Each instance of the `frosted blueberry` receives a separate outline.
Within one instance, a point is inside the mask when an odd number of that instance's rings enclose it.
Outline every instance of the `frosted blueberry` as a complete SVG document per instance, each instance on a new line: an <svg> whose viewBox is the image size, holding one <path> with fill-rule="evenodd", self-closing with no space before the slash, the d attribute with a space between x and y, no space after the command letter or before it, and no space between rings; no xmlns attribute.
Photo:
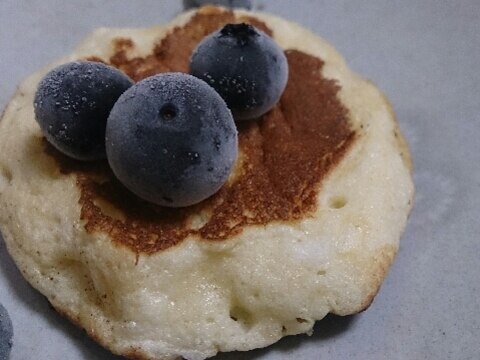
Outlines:
<svg viewBox="0 0 480 360"><path fill-rule="evenodd" d="M13 343L13 328L11 320L7 311L0 303L0 359L5 360L9 359L10 354Z"/></svg>
<svg viewBox="0 0 480 360"><path fill-rule="evenodd" d="M190 63L190 73L210 84L223 98L232 112L235 120L246 120L256 118L266 113L278 102L286 86L288 77L288 63L283 51L268 35L248 24L229 24L220 30L211 34L202 40L194 51Z"/></svg>
<svg viewBox="0 0 480 360"><path fill-rule="evenodd" d="M133 84L129 78L117 69L101 63L85 61L78 61L62 65L49 72L41 81L36 92L34 102L35 117L46 139L55 147L66 155L79 160L93 160L105 157L105 132L106 122L110 111L119 96Z"/></svg>
<svg viewBox="0 0 480 360"><path fill-rule="evenodd" d="M191 8L200 7L208 4L227 7L230 8L242 8L251 9L252 5L251 0L183 0L183 5L186 10Z"/></svg>
<svg viewBox="0 0 480 360"><path fill-rule="evenodd" d="M107 122L106 137L107 158L114 173L123 184L134 193L145 200L164 206L173 207L183 207L197 203L214 194L226 181L233 167L237 154L237 131L231 114L222 98L205 82L187 74L177 73L163 73L146 79L134 85L121 96L113 108Z"/></svg>

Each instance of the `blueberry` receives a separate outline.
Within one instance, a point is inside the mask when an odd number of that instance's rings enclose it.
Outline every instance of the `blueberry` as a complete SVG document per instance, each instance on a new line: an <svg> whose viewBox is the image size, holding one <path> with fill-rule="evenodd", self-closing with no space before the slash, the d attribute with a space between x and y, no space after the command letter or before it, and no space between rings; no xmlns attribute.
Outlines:
<svg viewBox="0 0 480 360"><path fill-rule="evenodd" d="M188 74L176 73L165 73L150 77L134 85L121 96L113 108L107 122L106 137L107 158L113 171L120 181L135 194L144 199L163 206L178 207L188 206L200 202L215 193L226 181L233 167L237 154L237 131L231 114L222 98L206 83Z"/></svg>
<svg viewBox="0 0 480 360"><path fill-rule="evenodd" d="M183 4L185 9L195 8L196 7L200 7L208 4L227 7L230 8L242 8L251 9L252 5L251 0L183 0Z"/></svg>
<svg viewBox="0 0 480 360"><path fill-rule="evenodd" d="M129 78L117 69L98 62L78 61L62 65L49 72L41 81L35 94L34 105L36 119L46 139L59 150L70 157L80 160L92 160L105 158L105 132L106 122L110 111L119 96L133 84Z"/></svg>
<svg viewBox="0 0 480 360"><path fill-rule="evenodd" d="M222 96L233 113L235 120L244 120L256 118L262 115L272 108L278 101L285 88L288 77L288 63L283 51L268 35L250 25L244 24L228 24L220 30L211 34L202 40L193 53L190 62L190 73L195 76L206 81Z"/></svg>
<svg viewBox="0 0 480 360"><path fill-rule="evenodd" d="M10 354L13 342L13 327L8 313L6 309L0 303L0 359L4 360L8 359Z"/></svg>

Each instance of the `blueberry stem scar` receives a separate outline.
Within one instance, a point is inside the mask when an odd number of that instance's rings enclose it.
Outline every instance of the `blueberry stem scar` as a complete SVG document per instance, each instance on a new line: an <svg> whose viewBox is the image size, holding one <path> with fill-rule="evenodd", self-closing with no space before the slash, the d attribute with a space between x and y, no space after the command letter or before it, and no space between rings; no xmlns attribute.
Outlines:
<svg viewBox="0 0 480 360"><path fill-rule="evenodd" d="M169 121L174 119L177 115L177 108L172 104L166 104L162 106L160 110L160 114L163 119L164 120Z"/></svg>

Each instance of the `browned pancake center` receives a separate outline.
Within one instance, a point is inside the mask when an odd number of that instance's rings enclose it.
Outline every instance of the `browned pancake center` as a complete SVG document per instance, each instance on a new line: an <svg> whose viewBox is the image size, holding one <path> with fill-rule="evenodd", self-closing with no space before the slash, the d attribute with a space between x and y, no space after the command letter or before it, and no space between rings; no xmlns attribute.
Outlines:
<svg viewBox="0 0 480 360"><path fill-rule="evenodd" d="M141 200L127 190L118 182L109 168L107 162L83 163L66 158L49 146L47 151L57 159L63 173L75 173L80 191L81 218L88 232L100 232L108 234L113 242L126 246L136 253L152 254L178 244L189 235L196 235L205 240L216 241L226 240L251 225L263 225L276 221L288 222L296 221L309 216L316 210L318 193L322 179L339 162L353 142L354 134L349 125L348 112L337 97L339 87L334 81L323 78L321 72L324 63L320 59L295 50L287 50L286 54L289 65L289 81L280 102L268 113L258 120L238 124L240 156L235 176L214 195L198 205L179 209L162 208ZM115 42L116 52L110 59L111 64L121 69L136 81L157 73L171 71L188 72L188 62L193 49L203 37L230 22L249 22L270 34L270 30L258 20L251 18L235 18L232 13L212 9L196 14L184 27L177 27L155 46L151 54L142 58L128 56L135 45L130 39L119 39Z"/></svg>

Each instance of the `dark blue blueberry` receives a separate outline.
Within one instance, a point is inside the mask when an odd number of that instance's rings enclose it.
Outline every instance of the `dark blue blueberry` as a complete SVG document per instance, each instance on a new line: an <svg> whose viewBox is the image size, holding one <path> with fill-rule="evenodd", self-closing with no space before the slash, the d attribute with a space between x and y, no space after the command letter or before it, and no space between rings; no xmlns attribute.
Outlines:
<svg viewBox="0 0 480 360"><path fill-rule="evenodd" d="M0 303L0 360L5 360L9 359L9 357L13 343L13 328L11 320L7 311Z"/></svg>
<svg viewBox="0 0 480 360"><path fill-rule="evenodd" d="M105 158L105 132L106 122L110 111L119 96L133 84L129 78L117 69L98 62L79 61L65 64L54 69L43 78L38 87L34 101L35 116L46 139L60 151L73 158L81 160L92 160Z"/></svg>
<svg viewBox="0 0 480 360"><path fill-rule="evenodd" d="M230 8L242 8L251 9L252 5L252 0L183 0L183 5L186 10L191 8L200 7L208 4L227 7Z"/></svg>
<svg viewBox="0 0 480 360"><path fill-rule="evenodd" d="M194 51L190 63L190 73L210 84L224 99L234 115L235 120L244 120L256 118L262 115L272 108L278 101L285 88L288 77L288 64L283 51L268 35L250 25L244 24L228 24L222 29L204 38Z"/></svg>
<svg viewBox="0 0 480 360"><path fill-rule="evenodd" d="M188 206L200 202L215 193L226 181L231 171L237 156L237 131L231 114L222 98L206 83L188 74L176 73L164 73L146 79L134 85L121 96L113 108L107 123L106 138L106 147L108 160L113 171L120 181L135 194L144 199L163 206L176 207Z"/></svg>

